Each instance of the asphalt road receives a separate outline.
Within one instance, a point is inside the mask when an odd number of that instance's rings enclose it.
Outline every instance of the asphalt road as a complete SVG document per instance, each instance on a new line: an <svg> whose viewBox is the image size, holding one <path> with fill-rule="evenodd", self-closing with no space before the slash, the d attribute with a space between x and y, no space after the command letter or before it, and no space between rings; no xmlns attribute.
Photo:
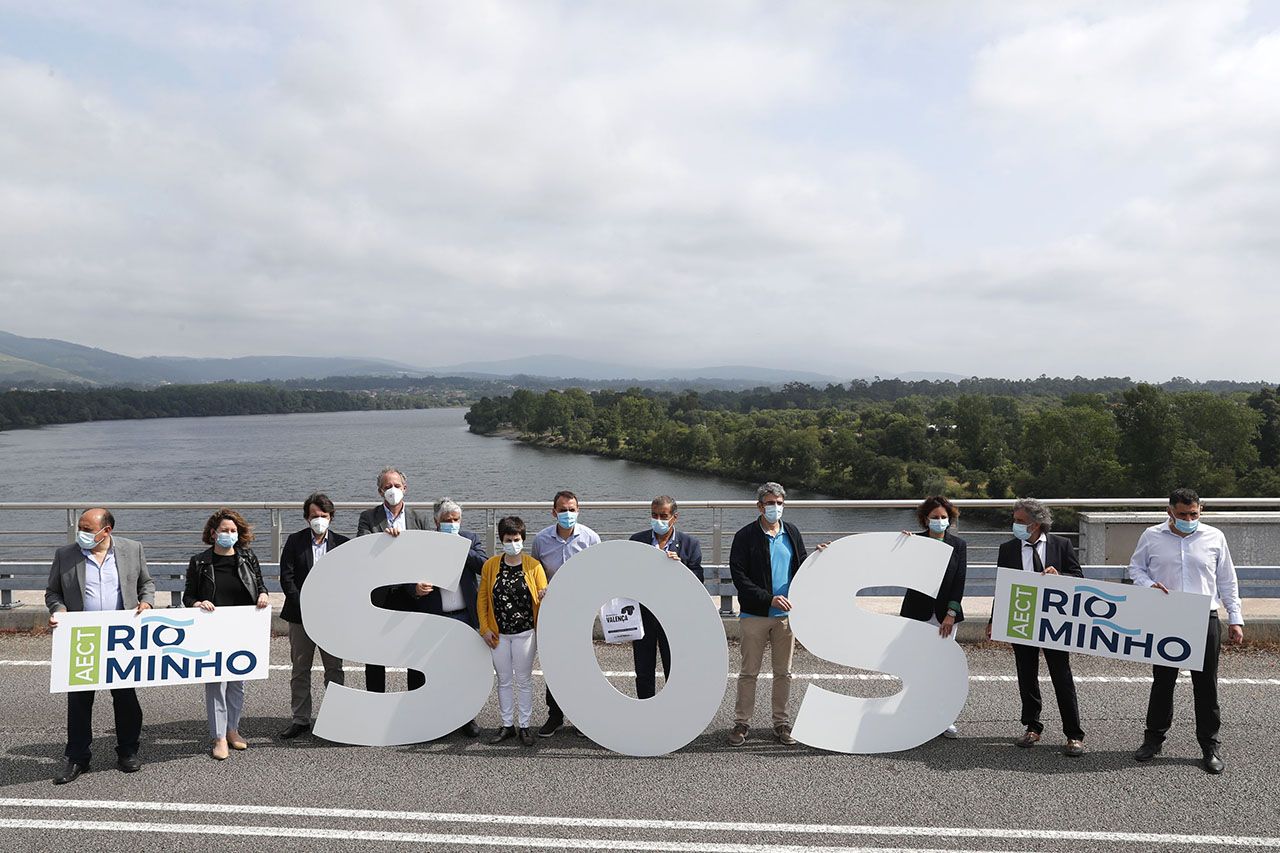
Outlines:
<svg viewBox="0 0 1280 853"><path fill-rule="evenodd" d="M0 636L0 850L219 850L272 851L420 849L801 850L1226 850L1280 848L1280 656L1270 650L1227 650L1221 666L1225 774L1213 778L1199 769L1188 683L1179 687L1175 726L1163 756L1143 766L1130 757L1141 738L1148 685L1147 670L1114 661L1074 657L1089 754L1077 759L1064 758L1049 684L1046 739L1033 750L1016 749L1017 691L1007 647L968 647L972 686L957 740L937 739L909 752L883 756L847 756L776 744L766 737L768 685L761 682L756 730L744 748L724 743L732 712L733 680L716 719L703 735L675 755L643 759L616 755L565 731L530 748L451 737L433 743L391 748L341 747L308 737L285 743L273 736L289 722L287 672L249 685L244 732L251 748L220 763L208 758L201 688L153 688L140 691L145 717L142 772L128 776L115 770L108 696L98 694L95 769L70 785L53 787L65 740L65 699L48 694L48 637ZM891 680L826 679L821 686L860 695L883 695L896 689ZM798 649L795 673L850 674ZM628 649L597 647L604 671L631 669ZM496 695L479 718L486 727L497 726ZM287 642L273 640L273 664L287 663ZM535 725L544 718L540 679L536 679ZM792 699L793 712L809 679L797 677ZM737 645L730 647L730 672L737 670ZM613 679L624 691L630 679Z"/></svg>

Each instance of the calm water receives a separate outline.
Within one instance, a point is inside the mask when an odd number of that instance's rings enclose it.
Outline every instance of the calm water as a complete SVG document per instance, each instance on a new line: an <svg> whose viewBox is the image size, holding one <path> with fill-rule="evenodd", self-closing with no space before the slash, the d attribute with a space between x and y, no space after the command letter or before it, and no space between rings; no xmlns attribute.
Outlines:
<svg viewBox="0 0 1280 853"><path fill-rule="evenodd" d="M313 490L323 490L336 501L378 502L374 478L383 465L396 465L408 475L408 501L428 501L445 494L461 501L546 501L547 511L524 518L532 530L550 522L549 498L560 488L572 489L584 500L644 500L665 492L679 499L754 499L754 484L524 445L507 439L469 434L460 408L423 410L142 420L95 422L0 433L0 502L59 501L109 505L125 501L300 501ZM190 532L162 537L157 531L196 530L203 524L204 513L116 513L119 533L144 538L154 559L192 554L199 542ZM64 514L0 512L1 559L46 557L57 536L11 534L15 531L54 531L64 529ZM805 531L895 530L914 523L910 511L888 510L853 512L791 509L787 517ZM581 521L603 533L633 532L647 526L647 512L594 511L585 509ZM689 509L681 514L681 527L693 531L710 530L710 512ZM751 510L725 513L728 532L755 517ZM353 532L356 515L340 511L335 530ZM285 520L286 532L302 527L301 511ZM484 524L479 512L464 517L464 527ZM249 514L251 523L266 524L269 513ZM826 497L790 490L791 499Z"/></svg>

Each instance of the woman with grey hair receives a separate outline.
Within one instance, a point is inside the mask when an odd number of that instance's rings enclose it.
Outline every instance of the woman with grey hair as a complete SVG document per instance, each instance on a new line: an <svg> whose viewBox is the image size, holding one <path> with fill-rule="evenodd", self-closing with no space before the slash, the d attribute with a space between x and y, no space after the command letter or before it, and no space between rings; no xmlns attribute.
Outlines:
<svg viewBox="0 0 1280 853"><path fill-rule="evenodd" d="M1024 734L1014 742L1017 747L1030 748L1039 742L1044 728L1041 719L1042 701L1038 678L1040 657L1042 652L1049 670L1067 739L1062 751L1065 756L1078 757L1084 754L1083 742L1084 734L1080 721L1077 695L1070 664L1069 654L1065 651L1014 643L1013 647L1022 708L1021 721L1026 728ZM1053 517L1048 507L1034 498L1021 498L1014 503L1012 518L1013 538L999 545L997 567L1021 571L1084 577L1073 544L1067 538L1049 533ZM987 627L987 637L992 633L990 620Z"/></svg>

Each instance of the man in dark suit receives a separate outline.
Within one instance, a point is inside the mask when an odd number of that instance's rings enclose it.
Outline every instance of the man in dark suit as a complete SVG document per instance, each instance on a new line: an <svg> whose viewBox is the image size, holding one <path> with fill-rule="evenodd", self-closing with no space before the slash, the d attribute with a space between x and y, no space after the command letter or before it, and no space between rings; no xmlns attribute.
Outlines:
<svg viewBox="0 0 1280 853"><path fill-rule="evenodd" d="M402 472L393 467L386 467L378 474L377 485L383 503L362 512L358 520L357 537L378 532L397 537L405 529L431 530L426 518L416 511L408 508L404 502L407 491L407 480ZM375 606L393 610L409 610L411 606L402 593L402 587L386 587L375 589L370 599ZM386 666L366 663L366 689L372 692L386 692ZM415 689L426 684L423 672L410 669L407 678L409 690Z"/></svg>
<svg viewBox="0 0 1280 853"><path fill-rule="evenodd" d="M1084 732L1081 728L1076 691L1068 652L1013 643L1022 707L1021 721L1027 730L1015 743L1018 747L1031 748L1041 739L1043 728L1040 717L1042 702L1038 679L1040 654L1043 653L1051 677L1067 740L1062 754L1073 757L1083 755ZM997 567L1024 571L1084 577L1073 544L1066 538L1048 533L1053 518L1049 509L1036 499L1024 498L1016 501L1013 513L1013 538L999 545ZM989 620L986 633L990 638L991 624Z"/></svg>
<svg viewBox="0 0 1280 853"><path fill-rule="evenodd" d="M457 590L448 590L425 583L407 584L401 587L400 595L408 610L452 618L478 630L479 622L476 608L479 579L487 554L478 534L461 529L461 506L446 496L433 505L434 528L441 532L460 536L468 540L470 548L466 557ZM479 736L479 725L473 720L460 727L457 731L470 737Z"/></svg>
<svg viewBox="0 0 1280 853"><path fill-rule="evenodd" d="M676 529L678 506L674 498L663 494L651 502L651 527L631 536L630 540L650 544L664 551L670 559L681 562L702 582L703 576L701 547L697 538ZM643 636L632 643L637 695L641 700L656 696L656 662L660 652L664 678L669 678L671 653L668 640L660 623L649 609L641 605Z"/></svg>
<svg viewBox="0 0 1280 853"><path fill-rule="evenodd" d="M308 526L290 535L284 544L280 559L280 579L285 598L280 617L288 623L292 670L291 683L291 724L279 734L282 739L291 739L311 730L312 690L311 670L316 652L320 653L324 669L324 684L344 684L343 660L317 647L304 628L300 604L300 593L307 576L317 561L329 551L346 542L349 538L330 530L334 515L334 504L324 493L314 493L304 501L303 510Z"/></svg>
<svg viewBox="0 0 1280 853"><path fill-rule="evenodd" d="M91 508L79 517L76 542L59 548L55 553L46 590L46 604L50 612L49 627L56 629L60 611L100 611L133 609L135 614L154 607L155 585L148 571L142 545L136 541L113 536L114 517L106 508ZM66 764L54 784L68 784L89 768L91 759L93 691L67 692L68 739L65 751ZM142 720L142 711L134 688L111 689L117 738L117 767L124 772L136 772L142 767L138 754Z"/></svg>

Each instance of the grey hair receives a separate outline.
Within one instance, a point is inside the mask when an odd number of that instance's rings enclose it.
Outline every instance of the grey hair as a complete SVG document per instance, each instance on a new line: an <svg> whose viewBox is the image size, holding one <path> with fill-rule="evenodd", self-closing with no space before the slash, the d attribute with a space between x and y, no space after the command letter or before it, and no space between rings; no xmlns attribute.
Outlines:
<svg viewBox="0 0 1280 853"><path fill-rule="evenodd" d="M1020 498L1014 504L1013 511L1022 510L1031 518L1033 522L1039 524L1044 531L1050 530L1052 523L1052 515L1050 509L1038 500L1031 498Z"/></svg>
<svg viewBox="0 0 1280 853"><path fill-rule="evenodd" d="M770 481L760 485L757 490L757 503L761 503L766 495L773 495L785 500L786 494L784 487L779 483Z"/></svg>
<svg viewBox="0 0 1280 853"><path fill-rule="evenodd" d="M433 508L433 518L437 523L443 515L450 514L454 512L461 514L461 509L460 505L448 497L444 497L434 503Z"/></svg>
<svg viewBox="0 0 1280 853"><path fill-rule="evenodd" d="M398 474L406 487L407 485L407 478L401 470L391 466L383 468L379 473L376 482L378 489L382 489L382 484L383 478L388 474L393 473Z"/></svg>

